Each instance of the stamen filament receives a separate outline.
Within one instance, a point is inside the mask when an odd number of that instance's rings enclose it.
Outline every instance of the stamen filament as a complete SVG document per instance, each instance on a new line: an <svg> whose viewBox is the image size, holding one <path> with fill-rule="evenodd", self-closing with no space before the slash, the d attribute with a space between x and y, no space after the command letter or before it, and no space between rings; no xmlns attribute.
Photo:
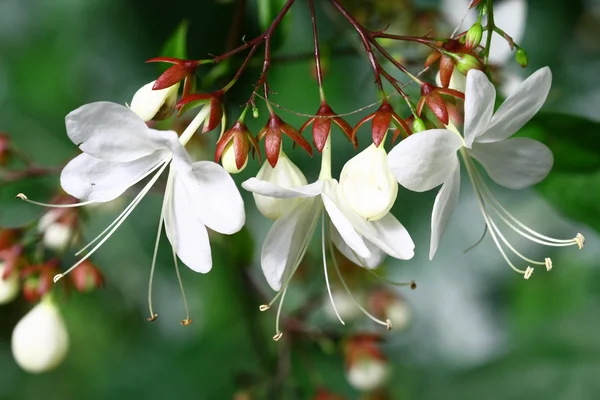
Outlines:
<svg viewBox="0 0 600 400"><path fill-rule="evenodd" d="M74 208L88 205L93 204L98 202L92 200L83 202L68 204L53 204L40 202L29 199L26 195L22 193L17 193L16 197L28 203L44 207L53 208Z"/></svg>
<svg viewBox="0 0 600 400"><path fill-rule="evenodd" d="M327 268L327 264L326 257L327 259L325 240L325 230L326 224L325 211L322 214L322 253L323 261L324 273L326 284L327 289L331 304L336 315L343 326L345 323L341 317L337 309L332 293L329 281ZM335 255L332 251L331 256L335 258Z"/></svg>
<svg viewBox="0 0 600 400"><path fill-rule="evenodd" d="M176 274L183 300L186 317L184 320L180 321L181 325L185 326L189 325L192 321L190 317L187 299L184 288L180 273L178 261L176 252L174 247L172 247L172 251L173 259L175 267Z"/></svg>
<svg viewBox="0 0 600 400"><path fill-rule="evenodd" d="M134 206L127 211L119 221L92 250L72 266L68 270L63 273L57 275L52 279L55 283L69 273L78 266L86 260L99 248L105 243L120 226L135 208L141 201L141 200L149 191L158 179L164 170L168 165L166 162L146 185L142 190L143 195L138 199Z"/></svg>
<svg viewBox="0 0 600 400"><path fill-rule="evenodd" d="M282 308L286 293L287 293L288 286L286 285L283 289L281 299L278 306L276 317L276 323L275 327L276 333L274 337L273 336L273 340L277 341L281 338L283 334L280 330L280 320Z"/></svg>

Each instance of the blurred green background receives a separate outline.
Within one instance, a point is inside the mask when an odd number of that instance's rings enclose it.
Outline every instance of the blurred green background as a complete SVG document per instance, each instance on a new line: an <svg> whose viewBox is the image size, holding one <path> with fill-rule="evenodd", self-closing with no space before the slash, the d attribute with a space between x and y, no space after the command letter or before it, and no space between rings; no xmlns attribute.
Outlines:
<svg viewBox="0 0 600 400"><path fill-rule="evenodd" d="M178 322L185 316L168 246L161 246L154 295L158 321L146 323L147 282L161 195L149 195L112 239L92 259L106 275L107 287L92 294L61 297L60 305L72 339L68 359L56 371L36 376L21 371L10 356L11 329L31 306L22 300L0 307L0 399L162 399L166 398L229 399L251 392L255 398L312 398L318 385L353 399L362 396L346 382L340 339L365 326L386 336L383 346L394 371L386 390L392 399L600 399L600 281L598 235L600 220L600 125L597 121L600 104L600 5L595 1L528 0L528 23L522 45L529 53L530 67L522 72L515 64L506 67L525 77L543 65L551 66L555 82L544 110L523 132L549 143L556 155L556 166L550 177L536 189L513 192L493 186L493 190L511 211L540 232L567 239L582 231L587 240L585 251L565 248L550 252L522 241L520 249L536 258L551 256L555 266L551 273L538 271L529 282L510 272L488 237L467 255L462 252L480 237L484 225L471 190L465 182L460 202L434 261L427 261L430 215L435 191L419 195L401 189L393 212L408 227L418 248L414 260L402 262L386 260L384 275L393 280L417 280L418 290L401 290L414 316L407 331L385 333L363 320L344 328L318 311L306 323L335 333L335 339L315 339L295 335L283 344L273 342L275 312L258 313L262 299L249 289L248 276L264 286L258 261L261 243L271 223L257 212L246 192L247 229L232 237L212 237L214 269L202 276L185 269L182 273L194 324L184 328ZM143 61L160 54L163 45L184 19L189 22L188 55L197 59L219 53L261 32L256 1L248 1L239 18L234 17L241 1L0 0L0 131L9 134L17 147L43 165L61 165L77 153L65 134L63 116L84 103L102 100L126 103L140 86L158 77L158 66ZM275 64L269 79L274 102L301 113L314 113L318 107L318 92L312 73L310 22L305 0L300 0L285 23L274 54L282 60ZM376 101L366 58L355 51L356 39L327 7L318 7L326 67L325 87L330 105L339 113L348 112ZM425 33L428 22L443 31L438 1L349 0L345 2L378 30L389 23L399 32ZM24 192L36 199L50 199L58 185L57 175L4 185L0 189L0 226L18 226L37 218L42 210L14 200L15 193ZM326 294L316 242L303 276L289 296L284 310L291 312L308 301L319 303ZM127 202L91 212L84 229L89 240L105 227ZM229 99L230 118L235 118L258 76L255 67L239 83ZM286 150L311 180L317 177L319 162L286 144ZM334 135L334 175L354 152L339 132ZM231 75L234 64L203 80L206 88L213 88ZM425 54L403 45L393 51L420 62ZM239 183L257 173L259 162L253 161L235 180ZM298 128L305 119L284 110L279 115ZM255 134L266 119L265 110L250 126ZM217 133L211 132L207 140L210 156ZM369 143L367 130L360 132L361 148ZM353 124L367 112L347 118Z"/></svg>

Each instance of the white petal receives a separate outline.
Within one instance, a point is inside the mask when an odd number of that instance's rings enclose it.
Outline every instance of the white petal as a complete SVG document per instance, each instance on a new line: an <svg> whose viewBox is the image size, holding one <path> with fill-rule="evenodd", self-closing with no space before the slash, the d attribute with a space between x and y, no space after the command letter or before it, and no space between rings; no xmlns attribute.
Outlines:
<svg viewBox="0 0 600 400"><path fill-rule="evenodd" d="M469 7L471 0L443 0L441 5L444 16L451 26L453 28L458 25L463 26L465 30L476 21L476 13L472 12L469 12Z"/></svg>
<svg viewBox="0 0 600 400"><path fill-rule="evenodd" d="M466 147L470 147L475 139L486 131L491 120L493 112L496 95L496 90L483 71L473 70L469 70L467 77L464 111L465 112L464 135Z"/></svg>
<svg viewBox="0 0 600 400"><path fill-rule="evenodd" d="M478 137L476 141L482 143L496 142L507 138L515 133L537 113L544 103L550 89L552 78L551 72L548 67L544 67L535 72L522 83L517 90L508 97L495 113L485 133Z"/></svg>
<svg viewBox="0 0 600 400"><path fill-rule="evenodd" d="M208 161L201 161L193 164L193 170L188 173L178 173L180 180L186 187L189 198L193 200L193 207L195 214L201 222L210 228L220 233L227 234L232 234L239 231L245 223L245 214L243 200L231 176L218 164Z"/></svg>
<svg viewBox="0 0 600 400"><path fill-rule="evenodd" d="M152 89L156 81L152 81L141 88L135 93L130 105L130 109L136 113L139 117L145 121L153 120L157 114L165 114L160 116L160 119L165 119L173 110L177 99L177 95L180 84L178 83L165 89L155 90Z"/></svg>
<svg viewBox="0 0 600 400"><path fill-rule="evenodd" d="M415 246L413 241L405 227L389 212L386 216L376 221L367 222L370 227L367 231L358 226L357 229L366 239L371 241L377 246L391 256L398 259L405 260L411 259L414 255L414 250Z"/></svg>
<svg viewBox="0 0 600 400"><path fill-rule="evenodd" d="M261 266L266 279L271 288L277 291L281 290L283 282L294 273L304 254L314 231L322 210L320 200L316 198L309 198L303 200L291 211L274 222L263 243L261 255Z"/></svg>
<svg viewBox="0 0 600 400"><path fill-rule="evenodd" d="M466 76L461 73L457 68L454 68L451 77L450 82L448 87L451 89L457 90L464 93L466 89ZM436 76L436 83L440 88L442 85L439 70Z"/></svg>
<svg viewBox="0 0 600 400"><path fill-rule="evenodd" d="M410 190L420 192L429 190L441 184L448 178L454 167L458 162L456 152L462 145L462 141L459 136L447 130L439 129L433 129L411 135L393 148L388 156L388 162L391 172L401 185Z"/></svg>
<svg viewBox="0 0 600 400"><path fill-rule="evenodd" d="M494 143L475 143L469 153L482 164L491 178L498 184L511 189L521 189L540 182L547 176L553 165L553 155L549 148L538 141L528 138L512 138Z"/></svg>
<svg viewBox="0 0 600 400"><path fill-rule="evenodd" d="M81 200L90 200L100 202L110 201L121 195L127 189L148 175L158 165L166 160L169 155L167 151L162 150L130 162L122 163L114 163L97 159L84 153L71 160L63 169L60 178L62 188L69 194Z"/></svg>
<svg viewBox="0 0 600 400"><path fill-rule="evenodd" d="M212 267L212 261L210 244L207 230L205 226L195 215L196 207L193 201L197 200L192 197L191 198L183 179L179 179L176 172L169 180L167 186L172 188L171 195L166 199L165 216L164 214L165 229L167 236L176 253L183 263L195 272L206 273L210 271Z"/></svg>
<svg viewBox="0 0 600 400"><path fill-rule="evenodd" d="M66 127L68 136L75 144L79 145L82 151L98 159L115 162L128 162L148 155L165 146L155 142L159 139L166 140L172 140L175 133L171 131L158 131L148 128L142 119L130 109L119 104L108 102L97 102L85 105L73 111L66 116Z"/></svg>
<svg viewBox="0 0 600 400"><path fill-rule="evenodd" d="M315 197L321 193L322 182L318 181L305 186L290 188L281 187L266 181L260 180L256 178L251 178L242 183L243 188L251 192L262 195L281 199L298 198Z"/></svg>
<svg viewBox="0 0 600 400"><path fill-rule="evenodd" d="M358 257L367 258L370 256L370 252L364 243L361 236L356 231L348 219L345 214L349 214L352 218L354 216L360 218L355 212L348 208L345 213L341 211L337 204L344 202L343 195L337 193L337 182L331 180L323 181L323 192L321 196L324 206L331 221L335 226L340 235L349 247L356 253Z"/></svg>
<svg viewBox="0 0 600 400"><path fill-rule="evenodd" d="M436 197L432 211L431 230L431 237L429 257L431 261L436 252L441 238L446 228L450 218L458 202L460 187L460 167L457 165L451 176L442 186Z"/></svg>
<svg viewBox="0 0 600 400"><path fill-rule="evenodd" d="M350 261L359 266L370 269L374 269L381 265L387 254L381 250L373 243L363 238L363 241L367 247L370 253L370 257L364 258L358 257L346 243L342 238L334 225L330 223L330 231L331 239L338 250Z"/></svg>

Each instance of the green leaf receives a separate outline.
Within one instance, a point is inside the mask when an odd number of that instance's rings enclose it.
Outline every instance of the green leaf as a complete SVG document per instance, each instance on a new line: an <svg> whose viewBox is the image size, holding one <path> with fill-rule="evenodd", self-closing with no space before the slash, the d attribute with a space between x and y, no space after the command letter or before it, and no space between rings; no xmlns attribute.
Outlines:
<svg viewBox="0 0 600 400"><path fill-rule="evenodd" d="M258 18L260 29L266 31L270 26L272 22L277 16L286 3L286 0L260 0L258 3ZM288 36L290 29L289 18L290 12L288 12L283 20L276 29L273 34L271 43L272 47L277 48L281 46L284 43Z"/></svg>
<svg viewBox="0 0 600 400"><path fill-rule="evenodd" d="M172 57L182 59L187 59L187 37L189 24L187 20L184 20L180 22L176 29L165 43L160 53L160 56L165 57ZM166 70L171 64L160 63L161 70Z"/></svg>

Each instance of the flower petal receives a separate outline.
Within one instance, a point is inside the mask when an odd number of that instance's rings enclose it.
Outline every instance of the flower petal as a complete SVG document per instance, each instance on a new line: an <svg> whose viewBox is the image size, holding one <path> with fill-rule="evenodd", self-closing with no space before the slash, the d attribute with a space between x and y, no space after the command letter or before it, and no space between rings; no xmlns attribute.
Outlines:
<svg viewBox="0 0 600 400"><path fill-rule="evenodd" d="M521 84L518 89L509 96L499 108L493 116L489 125L485 133L478 137L476 141L482 143L496 142L507 138L511 136L515 133L537 113L545 101L551 86L552 76L550 69L545 66L534 73L524 81Z"/></svg>
<svg viewBox="0 0 600 400"><path fill-rule="evenodd" d="M194 203L196 199L190 195L184 180L180 179L179 173L175 173L167 186L171 185L171 194L166 200L164 220L166 233L169 240L176 253L183 263L195 272L206 273L210 271L212 267L212 260L210 244L207 230L205 226L195 215L196 207Z"/></svg>
<svg viewBox="0 0 600 400"><path fill-rule="evenodd" d="M188 173L179 173L180 181L185 185L188 194L193 203L194 214L203 224L220 233L227 234L232 234L239 231L245 223L245 214L243 200L231 176L225 171L221 165L208 161L201 161L192 164L193 170Z"/></svg>
<svg viewBox="0 0 600 400"><path fill-rule="evenodd" d="M168 159L169 152L162 150L130 162L116 163L97 159L86 154L81 154L72 160L63 168L60 179L62 188L71 195L81 200L103 202L112 200L119 196L130 187L150 174L161 163Z"/></svg>
<svg viewBox="0 0 600 400"><path fill-rule="evenodd" d="M388 162L391 172L400 184L410 190L420 192L429 190L443 183L449 176L458 162L456 152L462 145L461 137L447 130L441 129L433 129L413 134L394 147L388 155Z"/></svg>
<svg viewBox="0 0 600 400"><path fill-rule="evenodd" d="M464 132L465 146L470 148L475 138L486 132L492 117L496 95L496 90L483 71L475 70L470 70L467 75L464 110L465 114Z"/></svg>
<svg viewBox="0 0 600 400"><path fill-rule="evenodd" d="M331 239L338 250L350 261L359 266L370 269L374 269L381 265L387 254L381 250L373 243L363 238L364 243L369 250L371 255L369 257L365 258L358 257L346 243L340 235L334 225L330 223L330 231Z"/></svg>
<svg viewBox="0 0 600 400"><path fill-rule="evenodd" d="M458 202L460 187L460 166L457 164L453 172L447 181L442 186L436 197L432 211L431 230L431 237L429 257L431 261L436 252L441 238L446 228L450 218Z"/></svg>
<svg viewBox="0 0 600 400"><path fill-rule="evenodd" d="M546 177L553 165L553 155L549 148L540 142L529 138L512 138L494 143L475 143L469 153L481 163L491 178L497 183L509 189L522 189L542 181Z"/></svg>
<svg viewBox="0 0 600 400"><path fill-rule="evenodd" d="M261 266L266 279L271 288L277 291L281 290L282 284L294 273L304 254L314 231L321 212L321 203L319 198L312 198L304 199L292 210L274 222L266 237L262 247L261 258Z"/></svg>
<svg viewBox="0 0 600 400"><path fill-rule="evenodd" d="M323 192L321 196L324 206L331 221L335 226L339 234L350 248L356 253L358 257L364 258L368 258L370 254L369 250L366 246L361 237L356 231L351 223L345 214L350 214L351 217L361 218L348 208L345 213L336 205L345 200L337 192L337 182L331 180L323 181Z"/></svg>
<svg viewBox="0 0 600 400"><path fill-rule="evenodd" d="M364 231L361 227L357 227L357 231L363 235L367 240L371 241L382 250L392 257L403 260L411 259L414 255L414 250L415 246L413 241L405 227L390 213L378 220L367 222L369 229Z"/></svg>
<svg viewBox="0 0 600 400"><path fill-rule="evenodd" d="M294 198L298 198L315 197L321 193L322 182L318 181L308 185L291 188L287 188L276 185L266 181L260 180L256 178L251 178L242 183L242 187L247 190L254 193L266 196L283 199Z"/></svg>
<svg viewBox="0 0 600 400"><path fill-rule="evenodd" d="M158 131L148 128L142 119L130 109L119 104L108 102L97 102L85 105L73 111L66 116L66 128L68 136L75 144L80 145L81 150L94 157L102 160L114 162L128 162L149 155L158 149L166 147L155 141L159 139L166 140L172 140L175 133L170 131Z"/></svg>

